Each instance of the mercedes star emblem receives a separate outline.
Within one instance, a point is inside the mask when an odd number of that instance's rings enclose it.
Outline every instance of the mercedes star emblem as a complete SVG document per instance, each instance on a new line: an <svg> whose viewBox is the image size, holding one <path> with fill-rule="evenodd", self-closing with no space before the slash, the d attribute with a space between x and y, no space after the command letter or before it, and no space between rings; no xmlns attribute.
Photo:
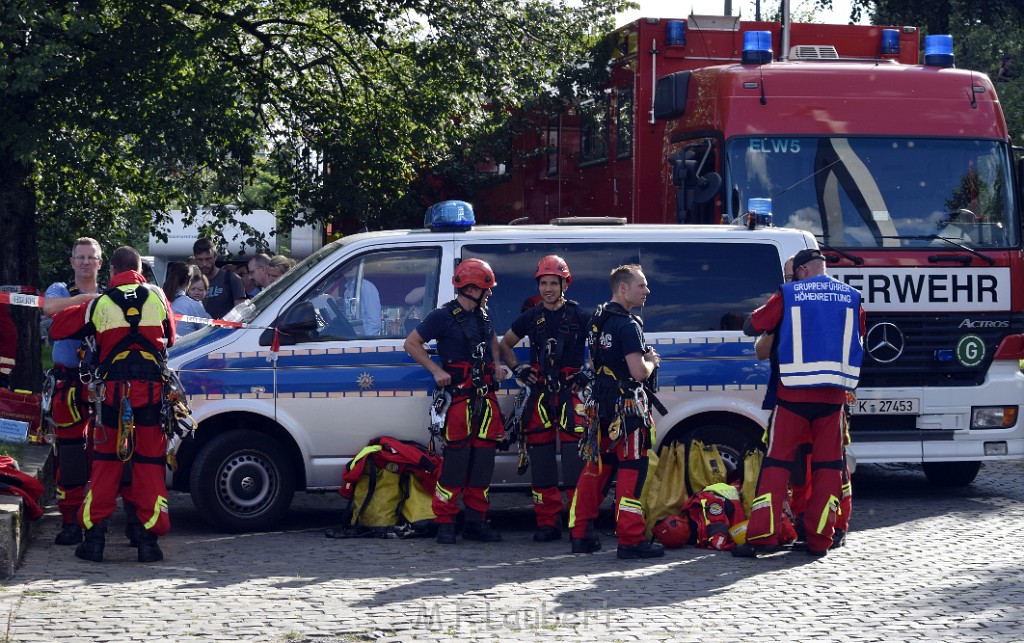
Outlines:
<svg viewBox="0 0 1024 643"><path fill-rule="evenodd" d="M868 330L865 341L865 347L868 354L878 363L886 364L896 361L902 354L905 347L905 339L903 334L895 324L888 322L883 322L873 326Z"/></svg>

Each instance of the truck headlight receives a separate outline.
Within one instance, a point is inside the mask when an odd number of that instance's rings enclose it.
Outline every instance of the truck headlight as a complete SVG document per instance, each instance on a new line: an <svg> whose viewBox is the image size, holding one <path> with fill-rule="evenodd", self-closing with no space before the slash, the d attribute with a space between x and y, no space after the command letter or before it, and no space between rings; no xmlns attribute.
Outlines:
<svg viewBox="0 0 1024 643"><path fill-rule="evenodd" d="M1014 426L1017 420L1018 406L992 406L990 407L972 407L971 420L971 429L977 429L1008 428Z"/></svg>

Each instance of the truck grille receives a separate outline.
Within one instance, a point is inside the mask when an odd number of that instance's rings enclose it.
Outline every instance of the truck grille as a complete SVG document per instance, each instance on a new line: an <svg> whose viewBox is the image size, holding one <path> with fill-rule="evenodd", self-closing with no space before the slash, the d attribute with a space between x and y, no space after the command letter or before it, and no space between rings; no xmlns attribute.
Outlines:
<svg viewBox="0 0 1024 643"><path fill-rule="evenodd" d="M938 316L917 314L898 315L890 314L868 314L867 319L868 334L865 340L865 358L862 366L859 387L943 386L952 387L978 386L983 382L997 347L1006 335L1024 332L1024 313L997 313L981 314L969 313ZM984 358L976 366L966 367L956 359L957 345L966 335L975 335L983 341L985 348ZM1009 322L1009 328L984 328L986 322ZM941 361L936 357L939 350L951 352L951 361ZM896 356L901 341L903 350Z"/></svg>

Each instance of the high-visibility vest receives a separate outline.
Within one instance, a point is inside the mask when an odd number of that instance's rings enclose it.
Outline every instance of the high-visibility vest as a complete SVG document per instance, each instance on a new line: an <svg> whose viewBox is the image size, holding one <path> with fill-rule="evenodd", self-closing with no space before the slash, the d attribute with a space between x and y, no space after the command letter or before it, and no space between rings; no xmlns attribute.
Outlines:
<svg viewBox="0 0 1024 643"><path fill-rule="evenodd" d="M805 280L782 285L784 312L779 334L778 356L780 381L786 388L802 388L830 386L851 390L857 386L863 354L860 332L860 319L861 297L858 290L825 274Z"/></svg>

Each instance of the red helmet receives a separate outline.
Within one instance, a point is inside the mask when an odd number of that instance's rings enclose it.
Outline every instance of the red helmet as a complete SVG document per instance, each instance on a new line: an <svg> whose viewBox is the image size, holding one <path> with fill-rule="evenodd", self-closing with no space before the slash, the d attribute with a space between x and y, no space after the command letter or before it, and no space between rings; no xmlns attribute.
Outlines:
<svg viewBox="0 0 1024 643"><path fill-rule="evenodd" d="M682 547L689 541L691 533L688 519L679 515L675 515L658 521L653 528L653 532L659 542L666 548L673 549Z"/></svg>
<svg viewBox="0 0 1024 643"><path fill-rule="evenodd" d="M544 275L553 275L565 279L567 286L571 284L572 280L571 274L566 262L560 257L556 255L547 255L539 261L535 275L535 280Z"/></svg>
<svg viewBox="0 0 1024 643"><path fill-rule="evenodd" d="M488 263L482 260L475 258L468 258L459 263L454 272L452 280L452 284L457 288L461 288L470 285L478 287L485 290L496 286L497 285L494 273Z"/></svg>

